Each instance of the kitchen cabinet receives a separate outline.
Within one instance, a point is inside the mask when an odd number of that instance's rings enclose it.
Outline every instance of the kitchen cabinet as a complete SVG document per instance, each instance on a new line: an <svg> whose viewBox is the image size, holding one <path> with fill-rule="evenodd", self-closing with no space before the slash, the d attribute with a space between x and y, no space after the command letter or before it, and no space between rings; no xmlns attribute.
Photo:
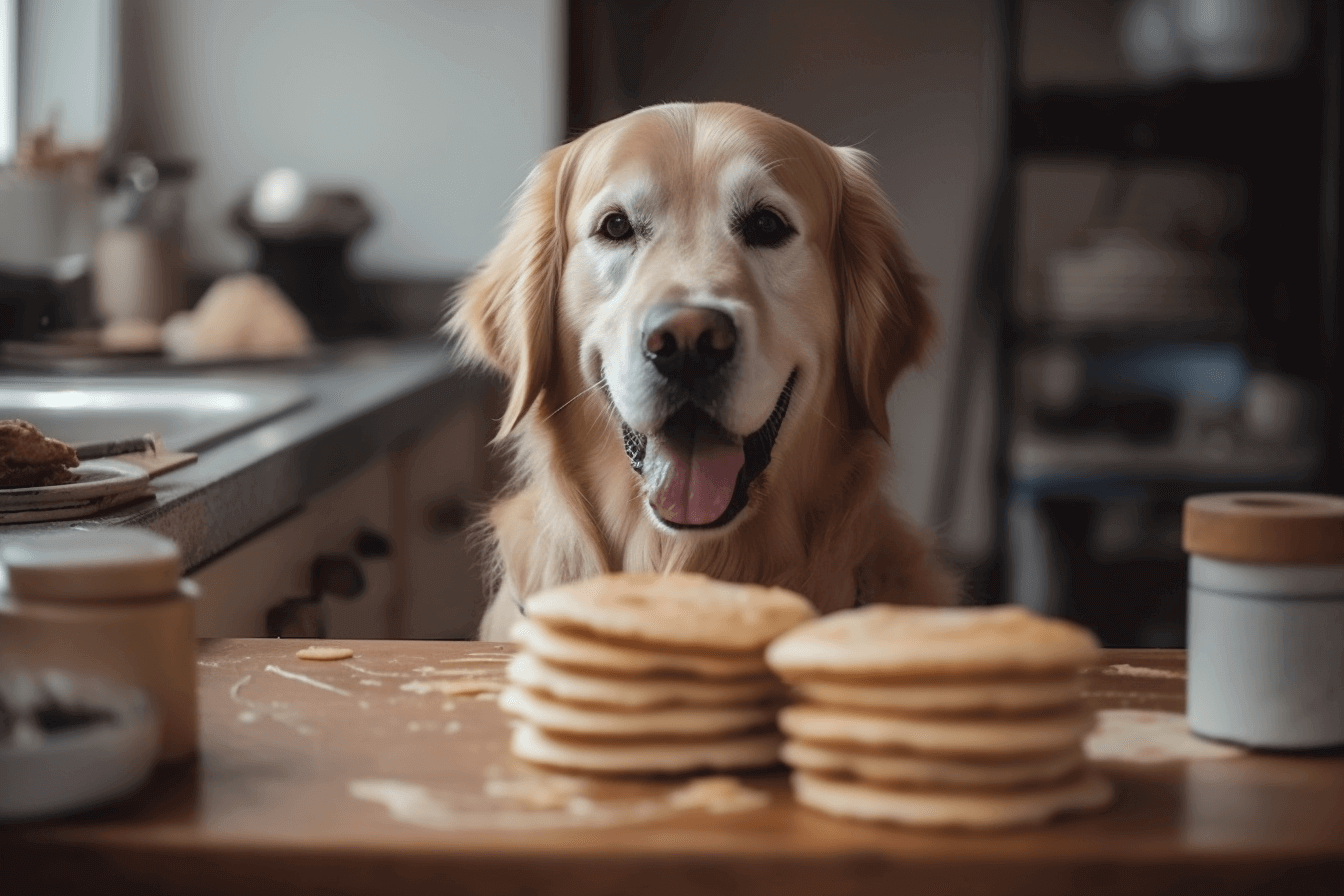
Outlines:
<svg viewBox="0 0 1344 896"><path fill-rule="evenodd" d="M480 574L468 541L468 524L488 489L488 422L479 403L466 402L446 418L406 438L305 502L303 506L189 573L202 590L196 628L201 637L254 637L307 634L338 638L472 638L484 601Z"/></svg>
<svg viewBox="0 0 1344 896"><path fill-rule="evenodd" d="M407 638L474 638L485 601L482 554L471 535L471 526L478 520L498 478L497 459L487 447L493 435L493 415L487 411L493 393L487 390L481 406L466 407L419 438L396 457L393 469L399 495L398 516L402 523L394 544L403 546L405 603L393 636Z"/></svg>

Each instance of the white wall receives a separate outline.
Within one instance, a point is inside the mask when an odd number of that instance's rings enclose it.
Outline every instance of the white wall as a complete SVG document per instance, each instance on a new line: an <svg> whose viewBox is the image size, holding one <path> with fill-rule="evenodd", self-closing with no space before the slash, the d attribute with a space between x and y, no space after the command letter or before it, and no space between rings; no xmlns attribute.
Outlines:
<svg viewBox="0 0 1344 896"><path fill-rule="evenodd" d="M200 166L190 197L187 244L190 262L206 269L227 269L246 264L248 246L226 223L227 210L261 173L278 166L297 167L316 185L354 186L374 207L376 227L359 242L355 262L364 271L433 276L461 272L476 262L496 240L508 200L538 156L563 137L564 93L563 2L555 0L125 0L123 85L126 141L157 154L195 158Z"/></svg>

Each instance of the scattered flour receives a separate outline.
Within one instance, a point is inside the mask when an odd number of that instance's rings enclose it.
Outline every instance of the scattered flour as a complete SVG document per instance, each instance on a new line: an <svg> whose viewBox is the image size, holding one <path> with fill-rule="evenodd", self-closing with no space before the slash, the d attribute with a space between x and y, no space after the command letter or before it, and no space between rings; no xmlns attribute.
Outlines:
<svg viewBox="0 0 1344 896"><path fill-rule="evenodd" d="M1186 717L1182 714L1157 711L1126 709L1110 709L1099 711L1097 725L1084 742L1085 751L1090 760L1141 763L1158 763L1175 761L1225 759L1245 755L1245 750L1201 739L1190 733Z"/></svg>
<svg viewBox="0 0 1344 896"><path fill-rule="evenodd" d="M478 695L496 692L504 689L505 683L495 680L478 678L467 680L431 681L415 680L401 685L400 690L423 695L433 693L438 693L450 696Z"/></svg>
<svg viewBox="0 0 1344 896"><path fill-rule="evenodd" d="M298 673L289 672L274 665L268 665L264 669L268 672L292 680L299 682L346 697L352 697L351 693L343 689Z"/></svg>
<svg viewBox="0 0 1344 896"><path fill-rule="evenodd" d="M399 671L386 671L374 670L363 667L352 662L343 664L348 668L362 674L377 677L405 678L409 678L413 677L411 673Z"/></svg>
<svg viewBox="0 0 1344 896"><path fill-rule="evenodd" d="M550 809L565 808L572 799L580 795L585 790L585 784L581 779L559 776L513 779L491 779L484 782L484 793L492 798L509 800L537 809Z"/></svg>
<svg viewBox="0 0 1344 896"><path fill-rule="evenodd" d="M287 704L279 701L270 701L269 705L261 701L254 701L242 696L242 690L251 680L252 676L248 674L233 684L229 691L230 699L243 710L238 715L238 722L251 725L263 717L279 723L304 736L316 736L319 732L306 723L303 717L297 712L289 708Z"/></svg>
<svg viewBox="0 0 1344 896"><path fill-rule="evenodd" d="M1147 678L1184 680L1187 676L1182 672L1135 666L1128 664L1114 664L1101 669L1102 674Z"/></svg>
<svg viewBox="0 0 1344 896"><path fill-rule="evenodd" d="M668 794L668 802L674 809L703 809L713 814L725 814L760 809L770 803L769 793L745 787L738 778L726 775L699 778Z"/></svg>
<svg viewBox="0 0 1344 896"><path fill-rule="evenodd" d="M576 791L543 790L528 798L525 786L507 782L486 782L490 791L474 797L464 794L455 795L450 799L421 785L393 779L358 779L348 782L347 790L351 797L383 805L391 817L399 822L437 830L488 829L527 830L618 826L643 822L667 815L674 811L665 800L643 799L597 802Z"/></svg>

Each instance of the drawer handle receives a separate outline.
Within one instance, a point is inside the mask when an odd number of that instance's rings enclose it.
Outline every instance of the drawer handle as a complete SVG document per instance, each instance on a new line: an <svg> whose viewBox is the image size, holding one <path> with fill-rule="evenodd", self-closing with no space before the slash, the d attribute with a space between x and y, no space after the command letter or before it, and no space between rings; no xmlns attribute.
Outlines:
<svg viewBox="0 0 1344 896"><path fill-rule="evenodd" d="M359 562L346 555L317 555L310 567L310 593L306 596L290 598L282 601L268 610L265 619L267 637L326 638L326 621L321 599L325 595L351 600L362 594L366 587L366 580ZM383 538L383 543L390 554L390 546Z"/></svg>
<svg viewBox="0 0 1344 896"><path fill-rule="evenodd" d="M366 528L360 530L357 534L354 541L354 551L359 557L367 559L381 559L390 556L392 552L391 542L387 536L371 529Z"/></svg>
<svg viewBox="0 0 1344 896"><path fill-rule="evenodd" d="M366 583L364 573L358 562L346 555L320 555L314 559L311 568L311 592L314 596L329 595L350 599L357 597L365 591Z"/></svg>
<svg viewBox="0 0 1344 896"><path fill-rule="evenodd" d="M461 497L453 496L431 506L427 512L427 526L430 531L439 534L455 534L465 529L471 520L471 510L467 501Z"/></svg>

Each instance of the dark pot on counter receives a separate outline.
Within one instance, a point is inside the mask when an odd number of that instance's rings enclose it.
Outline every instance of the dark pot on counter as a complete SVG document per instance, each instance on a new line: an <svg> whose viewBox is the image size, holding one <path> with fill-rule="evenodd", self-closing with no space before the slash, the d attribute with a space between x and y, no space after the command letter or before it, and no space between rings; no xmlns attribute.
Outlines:
<svg viewBox="0 0 1344 896"><path fill-rule="evenodd" d="M368 289L361 285L352 274L348 263L350 247L373 223L372 213L358 194L348 191L334 190L308 193L301 209L290 219L276 223L259 221L252 215L247 196L234 205L231 217L232 224L255 241L259 250L255 271L271 278L303 314L319 339L327 341L386 333L390 330L389 320L372 299Z"/></svg>

